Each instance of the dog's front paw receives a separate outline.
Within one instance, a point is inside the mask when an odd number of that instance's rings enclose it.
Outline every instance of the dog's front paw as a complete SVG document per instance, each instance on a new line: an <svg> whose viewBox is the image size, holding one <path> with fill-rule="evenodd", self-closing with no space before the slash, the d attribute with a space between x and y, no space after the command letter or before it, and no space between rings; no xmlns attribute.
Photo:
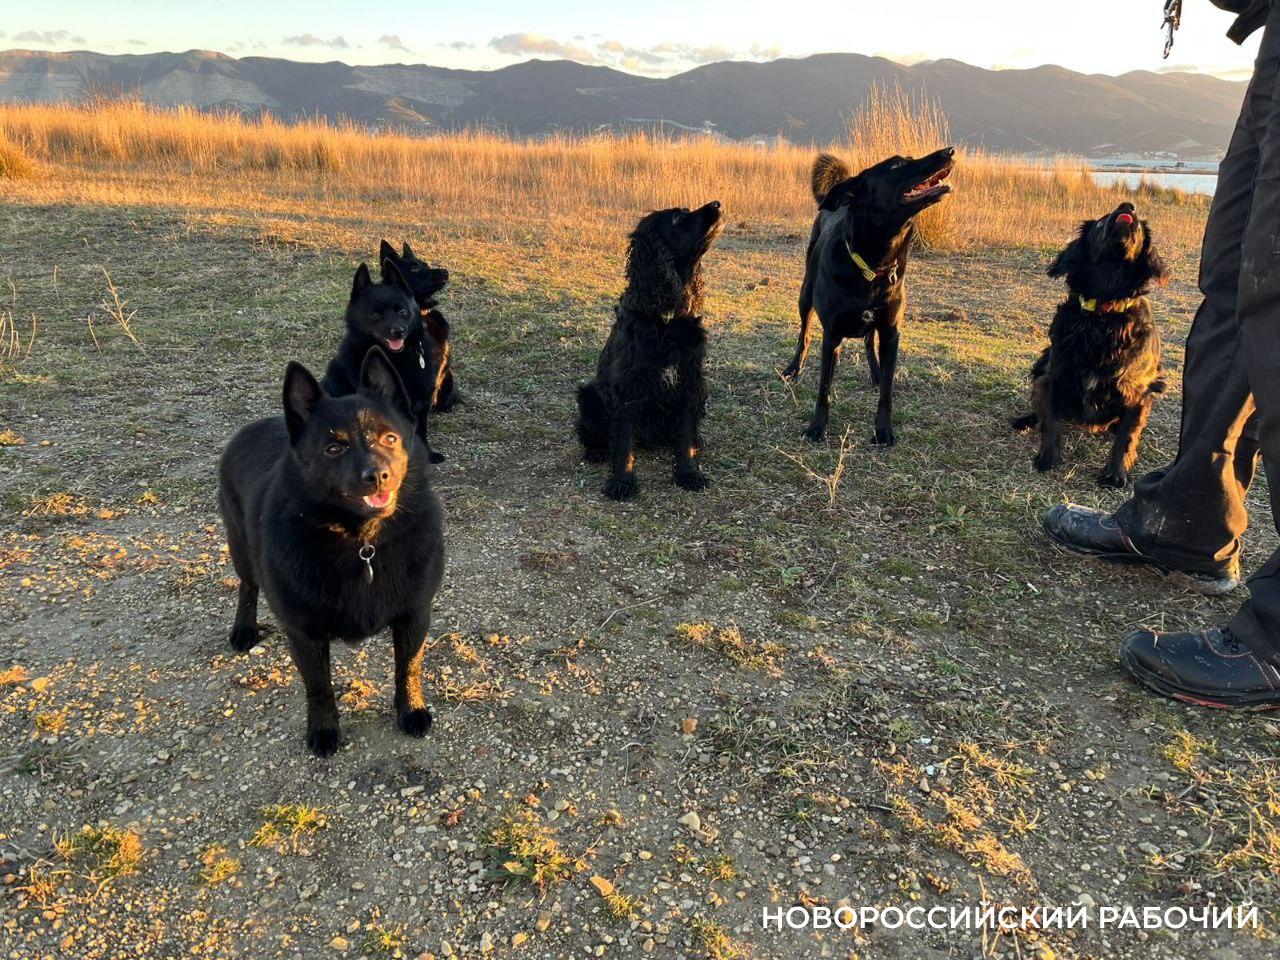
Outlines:
<svg viewBox="0 0 1280 960"><path fill-rule="evenodd" d="M804 432L803 437L813 443L821 443L825 435L825 426L812 425Z"/></svg>
<svg viewBox="0 0 1280 960"><path fill-rule="evenodd" d="M399 713L397 718L399 728L405 733L411 736L420 738L426 735L432 724L433 717L429 709L424 707Z"/></svg>
<svg viewBox="0 0 1280 960"><path fill-rule="evenodd" d="M1129 478L1127 471L1119 470L1121 471L1106 470L1098 476L1097 481L1100 486L1121 489L1125 488L1128 484Z"/></svg>
<svg viewBox="0 0 1280 960"><path fill-rule="evenodd" d="M684 470L677 470L674 474L674 481L676 485L688 491L699 492L710 486L712 482L702 471L696 468Z"/></svg>
<svg viewBox="0 0 1280 960"><path fill-rule="evenodd" d="M615 501L624 501L634 498L636 491L636 477L631 473L612 476L604 485L603 492L606 497Z"/></svg>
<svg viewBox="0 0 1280 960"><path fill-rule="evenodd" d="M1035 470L1042 473L1047 472L1053 469L1057 466L1058 458L1052 451L1041 451L1033 460L1033 466Z"/></svg>
<svg viewBox="0 0 1280 960"><path fill-rule="evenodd" d="M307 733L307 746L310 752L316 756L322 758L330 757L337 751L341 737L339 727L324 727L320 728L309 729Z"/></svg>
<svg viewBox="0 0 1280 960"><path fill-rule="evenodd" d="M238 652L246 652L250 650L260 642L260 632L256 626L242 625L234 625L230 633L229 642L232 649Z"/></svg>
<svg viewBox="0 0 1280 960"><path fill-rule="evenodd" d="M896 435L892 427L877 428L872 439L872 444L877 446L886 447L892 447L897 443Z"/></svg>

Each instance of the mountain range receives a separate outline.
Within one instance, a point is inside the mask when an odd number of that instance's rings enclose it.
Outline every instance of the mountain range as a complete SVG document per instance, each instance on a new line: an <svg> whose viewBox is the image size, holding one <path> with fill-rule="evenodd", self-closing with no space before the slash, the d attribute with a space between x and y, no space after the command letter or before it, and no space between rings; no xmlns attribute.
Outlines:
<svg viewBox="0 0 1280 960"><path fill-rule="evenodd" d="M587 132L664 126L668 130L710 132L739 141L784 136L796 142L827 142L842 135L847 118L876 83L927 92L941 101L956 141L1013 153L1070 153L1094 157L1165 156L1188 160L1218 158L1226 146L1245 85L1195 73L1132 72L1119 76L1080 74L1055 65L1023 70L990 70L947 59L905 66L883 58L841 52L765 62L730 61L708 64L668 78L650 78L564 60L533 60L491 71L450 69L423 65L350 66L339 62L310 63L263 57L236 58L208 51L127 55L12 50L0 52L0 101L49 102L80 99L101 92L137 96L153 104L296 118L317 116L422 133L481 126L531 137L553 131Z"/></svg>

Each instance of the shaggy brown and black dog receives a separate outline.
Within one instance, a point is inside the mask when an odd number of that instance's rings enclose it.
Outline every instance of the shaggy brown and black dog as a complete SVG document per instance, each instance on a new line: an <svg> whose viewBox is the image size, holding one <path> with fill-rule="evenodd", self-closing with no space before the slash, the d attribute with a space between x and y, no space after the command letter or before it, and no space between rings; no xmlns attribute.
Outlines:
<svg viewBox="0 0 1280 960"><path fill-rule="evenodd" d="M700 262L722 227L721 204L713 201L696 210L677 208L654 212L642 218L630 237L626 270L627 285L616 309L616 318L598 362L596 379L578 389L578 434L589 462L612 462L612 473L602 492L611 499L626 500L635 495L634 453L636 446L670 445L675 451L674 483L695 492L711 483L699 468L699 428L708 397L702 371L706 352L706 336L700 314L703 296Z"/></svg>
<svg viewBox="0 0 1280 960"><path fill-rule="evenodd" d="M1061 459L1061 426L1066 423L1092 431L1110 430L1115 436L1111 454L1098 479L1099 485L1125 487L1155 397L1166 389L1160 374L1161 340L1146 295L1154 285L1164 285L1170 276L1156 249L1147 222L1138 219L1133 204L1125 202L1104 218L1083 221L1075 239L1059 254L1047 271L1050 277L1065 277L1070 296L1058 307L1049 331L1050 343L1032 369L1032 412L1012 421L1016 430L1040 427L1040 449L1033 462L1038 471L1049 471Z"/></svg>
<svg viewBox="0 0 1280 960"><path fill-rule="evenodd" d="M914 217L946 196L950 189L944 182L954 163L954 148L945 148L920 159L893 156L852 177L844 162L827 153L816 157L811 176L813 194L819 205L807 250L805 272L799 300L800 328L795 355L781 376L788 381L799 377L808 351L811 316L816 312L823 329L821 370L815 414L804 436L815 443L823 439L829 415L831 389L842 343L848 337L864 339L873 383L880 388L873 442L887 447L897 442L892 424L892 394L899 347L899 327L905 307L905 275L914 232Z"/></svg>

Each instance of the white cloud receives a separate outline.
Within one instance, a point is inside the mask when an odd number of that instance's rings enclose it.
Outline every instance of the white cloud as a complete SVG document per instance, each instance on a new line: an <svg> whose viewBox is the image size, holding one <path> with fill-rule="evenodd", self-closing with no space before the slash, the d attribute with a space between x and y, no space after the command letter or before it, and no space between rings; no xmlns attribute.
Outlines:
<svg viewBox="0 0 1280 960"><path fill-rule="evenodd" d="M326 47L334 49L350 49L351 46L343 36L336 36L327 40L308 33L303 34L284 37L281 42L287 46L312 47Z"/></svg>
<svg viewBox="0 0 1280 960"><path fill-rule="evenodd" d="M67 43L82 44L86 42L84 37L76 35L65 29L39 31L29 30L15 34L12 39L19 42L31 42L49 46L59 45Z"/></svg>
<svg viewBox="0 0 1280 960"><path fill-rule="evenodd" d="M408 53L413 52L402 41L399 35L391 34L383 34L378 41L379 45L391 50Z"/></svg>
<svg viewBox="0 0 1280 960"><path fill-rule="evenodd" d="M585 48L566 43L532 32L523 32L496 37L491 40L489 46L501 53L518 56L533 54L550 54L578 62L593 64L598 62L598 57Z"/></svg>

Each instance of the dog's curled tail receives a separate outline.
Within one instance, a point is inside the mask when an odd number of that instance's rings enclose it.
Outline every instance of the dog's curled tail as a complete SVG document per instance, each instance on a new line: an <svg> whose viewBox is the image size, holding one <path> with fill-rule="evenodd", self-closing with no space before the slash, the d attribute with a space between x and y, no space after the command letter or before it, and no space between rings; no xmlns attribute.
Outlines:
<svg viewBox="0 0 1280 960"><path fill-rule="evenodd" d="M811 187L816 203L821 204L832 187L848 179L851 174L846 164L836 156L825 152L819 154L815 159L811 174Z"/></svg>

